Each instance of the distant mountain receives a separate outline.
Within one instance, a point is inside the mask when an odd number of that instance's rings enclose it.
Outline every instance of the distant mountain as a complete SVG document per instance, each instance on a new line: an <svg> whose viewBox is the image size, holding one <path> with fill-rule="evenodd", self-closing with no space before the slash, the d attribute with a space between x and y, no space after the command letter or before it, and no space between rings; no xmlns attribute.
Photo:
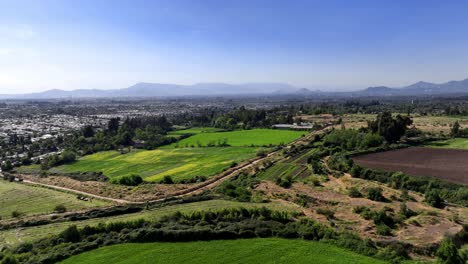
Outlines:
<svg viewBox="0 0 468 264"><path fill-rule="evenodd" d="M451 81L444 83L438 84L420 81L411 85L399 88L391 88L383 86L375 87L370 87L364 90L356 92L357 94L378 96L394 96L398 95L403 96L408 96L412 95L416 96L427 95L445 95L464 94L468 94L468 79L460 81Z"/></svg>
<svg viewBox="0 0 468 264"><path fill-rule="evenodd" d="M241 84L211 83L201 83L190 85L164 84L158 83L147 83L141 82L127 88L110 90L88 89L83 89L68 91L55 89L37 93L9 95L0 95L0 99L47 99L56 98L60 99L79 98L103 98L107 97L111 98L132 97L142 98L149 97L169 97L192 96L211 96L234 95L296 95L312 97L315 96L345 96L413 96L452 95L459 94L468 95L468 79L460 81L451 81L440 84L425 82L421 81L405 87L395 88L383 86L369 87L363 90L351 92L323 92L319 90L314 91L306 88L300 88L281 83L249 83Z"/></svg>
<svg viewBox="0 0 468 264"><path fill-rule="evenodd" d="M277 83L249 83L236 85L223 83L200 83L192 85L161 84L159 83L147 83L141 82L127 88L107 90L91 89L82 89L69 91L54 89L38 93L5 95L0 95L0 99L36 99L59 98L92 98L115 97L165 97L188 96L223 95L243 95L270 94L277 90L283 93L294 93L298 88L287 84Z"/></svg>

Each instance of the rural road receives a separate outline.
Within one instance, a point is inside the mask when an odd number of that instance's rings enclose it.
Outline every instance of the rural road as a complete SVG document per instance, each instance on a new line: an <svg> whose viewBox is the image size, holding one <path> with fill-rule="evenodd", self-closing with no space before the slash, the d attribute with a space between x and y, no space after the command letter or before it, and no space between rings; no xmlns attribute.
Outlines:
<svg viewBox="0 0 468 264"><path fill-rule="evenodd" d="M240 174L243 170L251 168L258 164L275 155L282 150L278 150L268 154L264 157L251 160L225 171L198 185L181 191L173 195L158 199L140 202L130 201L122 199L117 199L76 190L70 188L47 184L40 183L28 180L23 180L23 183L63 191L94 198L113 202L121 204L129 204L142 205L148 203L154 203L163 201L170 198L180 198L196 194L212 188L220 184L224 181ZM308 134L286 145L289 146L300 144L306 144L309 142L310 138L316 135L324 133L327 131L328 127L322 129Z"/></svg>

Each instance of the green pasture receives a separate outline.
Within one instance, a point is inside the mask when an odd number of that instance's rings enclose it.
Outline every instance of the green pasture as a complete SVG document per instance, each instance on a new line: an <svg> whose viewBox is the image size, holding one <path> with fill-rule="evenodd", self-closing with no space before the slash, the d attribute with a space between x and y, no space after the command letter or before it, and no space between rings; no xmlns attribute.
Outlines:
<svg viewBox="0 0 468 264"><path fill-rule="evenodd" d="M268 146L273 145L286 144L308 133L308 132L303 131L281 130L267 129L253 129L249 130L240 130L224 132L206 132L196 133L192 136L170 145L169 147L197 147L211 145L215 146L225 142L231 146Z"/></svg>
<svg viewBox="0 0 468 264"><path fill-rule="evenodd" d="M425 145L429 147L440 148L459 149L468 149L468 139L462 138L453 138L451 139L444 140L438 141L434 141L427 144Z"/></svg>
<svg viewBox="0 0 468 264"><path fill-rule="evenodd" d="M17 183L0 180L0 215L1 219L7 219L12 217L11 215L13 211L19 212L21 216L33 215L38 214L52 213L57 205L64 205L69 211L74 210L107 205L110 203L95 199L92 201L83 201L76 198L76 195L44 188Z"/></svg>
<svg viewBox="0 0 468 264"><path fill-rule="evenodd" d="M224 169L229 167L233 162L240 162L255 157L257 148L237 147L213 147L211 148L170 148L150 150L135 150L129 153L123 154L116 151L107 151L85 156L73 163L52 168L50 172L59 173L88 172L101 172L108 177L113 178L134 174L138 174L146 181L159 181L165 176L170 176L175 180L189 179L198 176L210 176L220 172Z"/></svg>
<svg viewBox="0 0 468 264"><path fill-rule="evenodd" d="M66 264L79 263L93 263L98 264L102 263L125 264L163 263L167 264L176 263L211 263L215 264L222 263L283 263L287 264L292 263L351 264L359 263L364 264L370 263L377 264L386 262L364 256L336 246L322 242L273 238L263 239L250 239L185 242L168 242L125 244L109 246L74 256L62 262Z"/></svg>

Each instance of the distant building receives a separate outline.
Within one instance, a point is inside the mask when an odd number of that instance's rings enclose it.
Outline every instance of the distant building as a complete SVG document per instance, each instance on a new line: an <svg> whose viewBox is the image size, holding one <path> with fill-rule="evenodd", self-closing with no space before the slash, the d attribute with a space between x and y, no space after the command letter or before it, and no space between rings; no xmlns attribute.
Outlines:
<svg viewBox="0 0 468 264"><path fill-rule="evenodd" d="M284 129L301 130L308 130L313 129L313 125L308 123L302 123L300 124L295 123L291 124L276 124L271 127L274 129Z"/></svg>

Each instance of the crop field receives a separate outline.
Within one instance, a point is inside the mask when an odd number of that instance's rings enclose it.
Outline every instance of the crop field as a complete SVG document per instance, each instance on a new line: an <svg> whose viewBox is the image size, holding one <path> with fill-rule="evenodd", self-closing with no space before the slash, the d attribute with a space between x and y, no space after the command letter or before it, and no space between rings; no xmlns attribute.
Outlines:
<svg viewBox="0 0 468 264"><path fill-rule="evenodd" d="M121 264L144 263L255 263L314 263L329 264L338 263L343 264L350 263L387 263L379 260L357 254L330 244L312 241L270 238L268 239L251 239L208 241L186 242L173 243L173 242L144 243L115 245L101 248L72 257L62 262L66 264L77 263L110 263Z"/></svg>
<svg viewBox="0 0 468 264"><path fill-rule="evenodd" d="M439 148L460 149L468 149L468 139L462 138L454 138L452 139L444 140L431 142L426 145L426 146L430 147Z"/></svg>
<svg viewBox="0 0 468 264"><path fill-rule="evenodd" d="M309 132L301 131L265 129L252 129L250 130L240 130L225 132L205 132L197 133L190 137L184 139L179 142L170 145L170 147L194 147L212 145L214 146L225 141L229 146L266 146L284 144L288 143ZM178 132L184 131L182 130Z"/></svg>
<svg viewBox="0 0 468 264"><path fill-rule="evenodd" d="M187 213L197 211L204 211L217 210L227 208L237 208L241 207L246 208L259 208L264 207L277 211L298 212L298 208L286 205L283 203L269 202L271 203L253 203L232 201L220 200L209 200L199 202L180 204L142 211L138 213L91 219L71 222L63 222L25 228L0 231L0 244L5 244L15 245L21 242L27 241L31 241L58 234L64 230L69 226L73 224L79 227L83 227L87 225L92 226L102 223L106 223L126 221L131 221L140 219L144 219L150 221L157 220L161 217L178 211Z"/></svg>
<svg viewBox="0 0 468 264"><path fill-rule="evenodd" d="M12 217L11 215L13 211L19 212L21 216L24 216L38 214L52 213L56 205L64 205L69 210L85 209L86 208L108 205L110 203L95 199L92 201L84 201L77 199L75 195L43 188L0 180L0 215L1 219L7 219Z"/></svg>
<svg viewBox="0 0 468 264"><path fill-rule="evenodd" d="M390 171L401 171L408 174L416 176L428 176L455 183L468 185L468 165L466 161L468 160L468 150L435 148L414 147L410 148L396 150L359 156L352 159L361 166Z"/></svg>
<svg viewBox="0 0 468 264"><path fill-rule="evenodd" d="M189 179L198 176L210 176L220 172L224 169L229 167L233 162L240 162L254 157L258 149L245 147L211 147L209 148L172 148L158 149L149 151L145 150L136 150L126 154L121 154L116 151L111 151L101 152L86 156L71 164L64 165L51 169L51 172L60 173L85 172L103 172L103 174L111 178L119 177L132 174L137 174L144 178L145 181L159 181L165 176L170 176L175 180Z"/></svg>
<svg viewBox="0 0 468 264"><path fill-rule="evenodd" d="M279 177L290 176L294 179L299 178L305 178L311 175L312 173L311 169L307 165L307 159L310 155L313 150L309 151L303 152L295 156L286 160L275 163L274 165L266 170L261 172L257 174L257 177L264 180L271 180L273 181Z"/></svg>

